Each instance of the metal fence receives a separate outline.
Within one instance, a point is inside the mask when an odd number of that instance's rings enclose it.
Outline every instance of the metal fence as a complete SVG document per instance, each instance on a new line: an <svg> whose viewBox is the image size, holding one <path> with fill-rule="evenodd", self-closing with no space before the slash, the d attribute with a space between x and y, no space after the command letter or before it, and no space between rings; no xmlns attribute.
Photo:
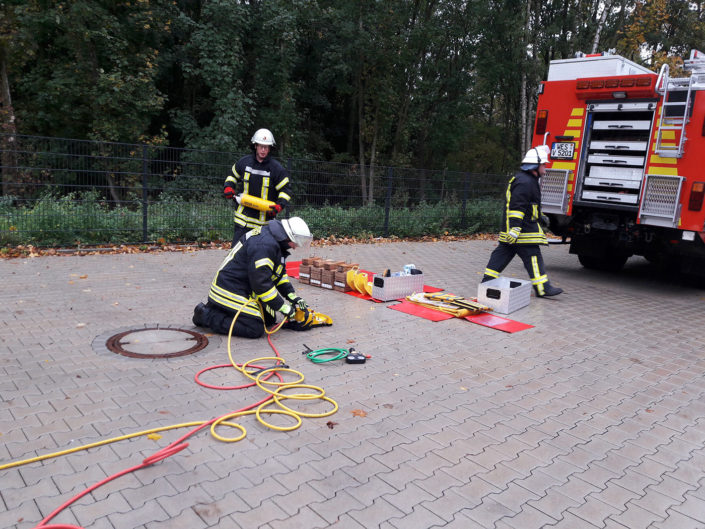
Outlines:
<svg viewBox="0 0 705 529"><path fill-rule="evenodd" d="M244 153L197 150L141 144L128 144L18 135L0 134L0 167L2 178L0 201L0 244L33 244L42 246L64 244L105 244L165 241L228 240L232 231L233 204L222 197L223 183L232 166ZM364 235L404 237L448 233L465 233L496 229L501 212L498 206L507 177L503 175L417 169L382 166L362 168L358 165L291 158L279 159L291 174L293 199L284 214L303 216L316 237Z"/></svg>

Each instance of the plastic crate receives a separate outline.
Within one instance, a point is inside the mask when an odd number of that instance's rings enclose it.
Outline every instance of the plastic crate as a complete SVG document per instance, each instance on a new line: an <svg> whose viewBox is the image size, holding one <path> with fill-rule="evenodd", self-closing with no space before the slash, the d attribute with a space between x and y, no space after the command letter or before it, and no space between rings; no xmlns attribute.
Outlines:
<svg viewBox="0 0 705 529"><path fill-rule="evenodd" d="M500 277L495 279L479 284L477 298L478 302L492 308L494 312L508 314L529 305L531 293L531 282L529 281L504 277Z"/></svg>
<svg viewBox="0 0 705 529"><path fill-rule="evenodd" d="M384 277L378 275L374 276L372 290L372 297L381 301L385 301L401 299L416 292L422 292L424 284L424 275L421 273L411 275Z"/></svg>

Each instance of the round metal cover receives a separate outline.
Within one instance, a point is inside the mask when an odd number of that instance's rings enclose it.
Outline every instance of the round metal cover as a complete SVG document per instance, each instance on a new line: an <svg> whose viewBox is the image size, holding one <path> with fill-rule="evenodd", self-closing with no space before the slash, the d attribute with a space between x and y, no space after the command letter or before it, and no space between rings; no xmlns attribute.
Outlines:
<svg viewBox="0 0 705 529"><path fill-rule="evenodd" d="M145 358L149 359L178 357L192 354L207 347L209 342L207 337L195 331L177 328L148 327L148 328L128 330L112 336L108 338L105 345L109 351L132 358Z"/></svg>

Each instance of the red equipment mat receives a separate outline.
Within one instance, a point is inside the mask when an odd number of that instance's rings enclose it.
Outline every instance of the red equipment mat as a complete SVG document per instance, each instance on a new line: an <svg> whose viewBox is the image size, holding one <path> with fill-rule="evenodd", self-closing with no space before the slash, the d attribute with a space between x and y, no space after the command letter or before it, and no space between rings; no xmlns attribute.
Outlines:
<svg viewBox="0 0 705 529"><path fill-rule="evenodd" d="M526 324L491 314L491 313L484 312L482 313L461 318L477 324L509 333L513 333L528 329L533 327L533 325ZM428 308L403 300L398 304L388 307L388 308L433 321L442 321L455 318L454 316L443 312Z"/></svg>

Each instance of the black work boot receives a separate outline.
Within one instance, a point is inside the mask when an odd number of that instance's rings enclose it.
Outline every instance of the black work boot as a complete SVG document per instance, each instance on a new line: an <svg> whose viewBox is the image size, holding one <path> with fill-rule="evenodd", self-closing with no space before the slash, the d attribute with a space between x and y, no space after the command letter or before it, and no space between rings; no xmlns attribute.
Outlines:
<svg viewBox="0 0 705 529"><path fill-rule="evenodd" d="M560 294L564 291L561 288L552 286L550 282L546 282L543 286L543 294L539 293L538 289L535 286L535 290L538 297L546 297L555 296Z"/></svg>
<svg viewBox="0 0 705 529"><path fill-rule="evenodd" d="M205 327L205 314L207 310L205 305L203 303L199 303L194 309L194 313L192 319L193 324L198 327Z"/></svg>
<svg viewBox="0 0 705 529"><path fill-rule="evenodd" d="M481 283L484 283L489 281L493 279L495 279L494 278L488 275L484 275L481 281Z"/></svg>

